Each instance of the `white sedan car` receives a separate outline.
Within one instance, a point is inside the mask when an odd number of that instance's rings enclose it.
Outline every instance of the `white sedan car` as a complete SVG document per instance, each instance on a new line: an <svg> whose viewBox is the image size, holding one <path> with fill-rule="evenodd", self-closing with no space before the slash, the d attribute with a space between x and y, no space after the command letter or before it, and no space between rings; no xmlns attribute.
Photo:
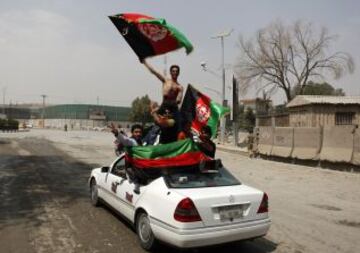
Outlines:
<svg viewBox="0 0 360 253"><path fill-rule="evenodd" d="M129 221L135 227L141 246L147 250L154 248L158 240L182 248L200 247L228 242L257 238L265 235L269 229L271 222L268 213L268 198L266 193L242 184L223 167L211 170L205 170L194 167L184 168L173 168L163 171L156 176L152 175L145 181L134 183L130 171L126 169L124 156L120 156L108 167L97 168L92 170L89 182L92 204L96 206L101 202L108 204Z"/></svg>

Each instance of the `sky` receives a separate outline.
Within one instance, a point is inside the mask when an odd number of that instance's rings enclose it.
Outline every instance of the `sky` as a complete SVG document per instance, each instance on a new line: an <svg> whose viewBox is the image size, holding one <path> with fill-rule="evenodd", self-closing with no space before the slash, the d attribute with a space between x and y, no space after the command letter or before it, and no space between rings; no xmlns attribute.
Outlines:
<svg viewBox="0 0 360 253"><path fill-rule="evenodd" d="M155 0L131 0L125 1L105 0L63 0L59 1L45 0L1 0L0 8L0 104L4 103L42 103L42 95L46 95L46 103L53 104L73 103L129 106L136 97L147 95L153 100L161 101L161 83L140 64L135 54L110 21L107 16L120 13L135 12L166 19L170 23L184 33L194 46L194 51L187 56L183 48L166 56L167 68L172 64L178 64L181 68L179 82L185 86L190 83L217 101L220 101L221 82L221 45L219 40L210 38L225 30L233 29L232 34L225 39L226 85L231 86L232 68L239 56L238 39L240 35L250 39L260 29L277 20L290 24L300 19L314 24L314 27L326 26L331 34L338 35L338 39L332 44L335 50L349 52L355 61L355 72L339 80L327 79L334 87L343 89L347 95L360 95L360 1L352 0L306 0L302 1L262 0L205 0L189 1ZM165 68L164 56L157 56L147 61L161 72ZM283 103L285 98L280 90L273 98L276 104ZM257 95L250 91L242 98L252 98ZM201 62L206 62L209 71L202 71ZM231 91L227 86L226 98L230 97Z"/></svg>

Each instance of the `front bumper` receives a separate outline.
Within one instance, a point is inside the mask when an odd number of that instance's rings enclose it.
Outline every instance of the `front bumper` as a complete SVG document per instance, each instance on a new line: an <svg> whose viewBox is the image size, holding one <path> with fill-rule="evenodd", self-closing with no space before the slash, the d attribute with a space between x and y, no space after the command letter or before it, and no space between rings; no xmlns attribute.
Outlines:
<svg viewBox="0 0 360 253"><path fill-rule="evenodd" d="M228 225L203 228L189 229L178 229L163 223L155 219L151 219L151 227L156 238L167 243L174 245L181 248L188 248L206 246L214 245L229 242L250 239L257 237L264 236L270 228L271 220L268 218L259 220Z"/></svg>

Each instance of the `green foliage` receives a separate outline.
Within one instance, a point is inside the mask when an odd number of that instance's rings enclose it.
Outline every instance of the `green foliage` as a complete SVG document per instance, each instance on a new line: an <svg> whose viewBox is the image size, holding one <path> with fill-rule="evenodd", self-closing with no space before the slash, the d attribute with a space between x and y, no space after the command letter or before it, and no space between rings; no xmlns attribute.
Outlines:
<svg viewBox="0 0 360 253"><path fill-rule="evenodd" d="M298 85L293 87L292 91L293 97L297 95L328 95L341 96L345 96L345 92L340 88L336 89L331 85L325 82L321 83L317 83L310 81L306 84L306 85L302 87Z"/></svg>
<svg viewBox="0 0 360 253"><path fill-rule="evenodd" d="M19 126L19 122L15 120L11 119L0 119L0 130L18 130Z"/></svg>
<svg viewBox="0 0 360 253"><path fill-rule="evenodd" d="M137 97L132 103L130 115L130 121L135 122L140 122L143 126L148 122L152 122L153 120L152 116L151 116L149 108L150 108L150 100L148 96L149 95L146 95L142 97Z"/></svg>

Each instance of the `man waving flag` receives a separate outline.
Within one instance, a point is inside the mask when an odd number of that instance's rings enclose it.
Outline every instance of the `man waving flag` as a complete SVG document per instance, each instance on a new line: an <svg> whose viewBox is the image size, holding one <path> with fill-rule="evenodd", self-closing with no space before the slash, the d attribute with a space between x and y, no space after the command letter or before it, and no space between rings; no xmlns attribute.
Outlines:
<svg viewBox="0 0 360 253"><path fill-rule="evenodd" d="M216 135L218 123L221 117L230 112L230 108L224 107L210 99L209 97L199 91L189 84L184 97L181 109L181 114L185 121L183 125L190 121L191 127L194 132L200 133L201 128L207 124L211 129L213 139Z"/></svg>

